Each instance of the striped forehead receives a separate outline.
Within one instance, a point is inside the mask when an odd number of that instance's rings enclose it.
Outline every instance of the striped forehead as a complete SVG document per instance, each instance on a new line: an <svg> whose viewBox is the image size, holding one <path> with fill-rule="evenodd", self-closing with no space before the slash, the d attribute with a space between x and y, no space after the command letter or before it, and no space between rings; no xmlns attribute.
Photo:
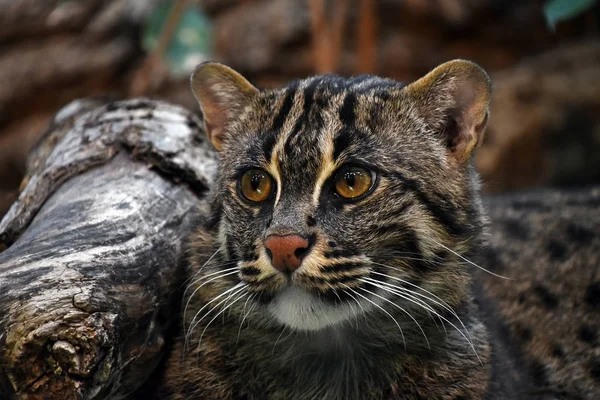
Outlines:
<svg viewBox="0 0 600 400"><path fill-rule="evenodd" d="M324 164L331 163L330 147L335 133L335 99L342 94L332 93L330 85L325 85L321 78L315 78L293 84L281 93L280 105L275 114L270 136L266 138L265 154L268 164L268 169L275 177L283 190L298 195L305 193L313 186L318 177L318 172Z"/></svg>
<svg viewBox="0 0 600 400"><path fill-rule="evenodd" d="M266 133L262 135L262 149L268 170L278 182L278 186L297 195L306 194L323 182L326 176L336 168L342 154L363 133L356 127L360 123L358 116L368 114L360 111L358 96L363 96L384 98L391 85L397 86L395 82L371 76L363 76L347 79L336 76L321 76L295 82L276 93L272 113L272 124Z"/></svg>

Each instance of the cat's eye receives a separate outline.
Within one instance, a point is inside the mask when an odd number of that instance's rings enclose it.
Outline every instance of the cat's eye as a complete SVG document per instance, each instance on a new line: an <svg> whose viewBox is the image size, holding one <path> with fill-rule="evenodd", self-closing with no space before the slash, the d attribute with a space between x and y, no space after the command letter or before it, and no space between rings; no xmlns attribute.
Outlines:
<svg viewBox="0 0 600 400"><path fill-rule="evenodd" d="M269 198L272 190L273 184L271 176L263 170L257 169L248 169L242 176L239 182L240 191L244 198L252 202L262 202Z"/></svg>
<svg viewBox="0 0 600 400"><path fill-rule="evenodd" d="M361 167L347 167L342 169L335 175L334 184L335 192L340 196L346 199L354 199L363 195L369 191L373 185L373 178L371 172Z"/></svg>

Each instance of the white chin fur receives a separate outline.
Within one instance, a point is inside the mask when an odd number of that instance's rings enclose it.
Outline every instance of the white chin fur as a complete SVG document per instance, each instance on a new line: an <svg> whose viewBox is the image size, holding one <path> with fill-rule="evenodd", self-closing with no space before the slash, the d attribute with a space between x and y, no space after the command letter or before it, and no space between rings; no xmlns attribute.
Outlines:
<svg viewBox="0 0 600 400"><path fill-rule="evenodd" d="M335 306L318 299L317 297L297 287L288 287L276 295L268 306L268 310L273 317L279 322L288 327L296 330L313 331L317 331L327 327L334 326L355 316L355 311L346 304L342 304Z"/></svg>

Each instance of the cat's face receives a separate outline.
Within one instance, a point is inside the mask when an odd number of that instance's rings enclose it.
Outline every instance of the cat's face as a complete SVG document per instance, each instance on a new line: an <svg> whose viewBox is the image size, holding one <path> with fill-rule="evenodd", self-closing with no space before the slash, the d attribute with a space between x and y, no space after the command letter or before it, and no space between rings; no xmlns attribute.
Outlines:
<svg viewBox="0 0 600 400"><path fill-rule="evenodd" d="M346 79L330 76L312 78L294 83L281 90L259 92L234 72L218 64L202 65L194 76L193 86L205 115L208 135L221 153L220 171L214 204L219 219L217 227L223 268L237 268L230 277L275 321L298 330L318 330L344 321L375 308L391 308L390 299L397 304L410 303L410 295L402 290L420 286L451 303L454 291L463 291L466 283L465 271L449 261L468 248L479 227L477 204L473 202L472 172L468 160L470 151L480 139L485 125L489 88L485 74L473 64L460 62L406 87L393 81L372 77Z"/></svg>

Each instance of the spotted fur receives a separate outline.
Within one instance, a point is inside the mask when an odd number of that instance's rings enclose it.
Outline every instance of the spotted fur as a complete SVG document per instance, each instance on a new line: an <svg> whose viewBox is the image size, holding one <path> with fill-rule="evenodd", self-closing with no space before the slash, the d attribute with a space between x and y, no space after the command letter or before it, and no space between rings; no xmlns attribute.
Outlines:
<svg viewBox="0 0 600 400"><path fill-rule="evenodd" d="M490 91L488 77L479 67L463 60L442 65L420 80L408 85L372 76L349 78L319 76L291 83L283 89L258 91L233 70L218 64L203 64L194 75L192 86L205 116L207 133L220 153L220 173L214 189L211 216L199 226L190 244L190 282L184 297L184 334L169 361L162 399L487 399L527 398L535 391L514 357L509 357L507 344L491 342L471 289L471 266L467 261L478 247L484 224L477 177L471 164L471 152L484 135ZM300 268L290 276L273 268L264 245L266 236L296 234L305 237L312 245ZM332 191L332 178L342 165L361 165L376 175L373 191L354 202L344 201ZM239 178L249 168L260 168L272 175L276 188L269 200L259 204L246 203L239 194ZM554 303L552 291L542 286L527 293L550 306ZM582 335L591 339L593 333L586 331Z"/></svg>
<svg viewBox="0 0 600 400"><path fill-rule="evenodd" d="M542 190L531 193L516 194L490 199L487 205L492 222L491 229L493 233L478 259L480 264L490 266L494 272L509 276L512 280L496 280L488 274L476 273L476 293L484 313L484 320L492 329L497 345L524 367L522 375L529 384L529 391L536 399L600 399L600 186L577 190Z"/></svg>

